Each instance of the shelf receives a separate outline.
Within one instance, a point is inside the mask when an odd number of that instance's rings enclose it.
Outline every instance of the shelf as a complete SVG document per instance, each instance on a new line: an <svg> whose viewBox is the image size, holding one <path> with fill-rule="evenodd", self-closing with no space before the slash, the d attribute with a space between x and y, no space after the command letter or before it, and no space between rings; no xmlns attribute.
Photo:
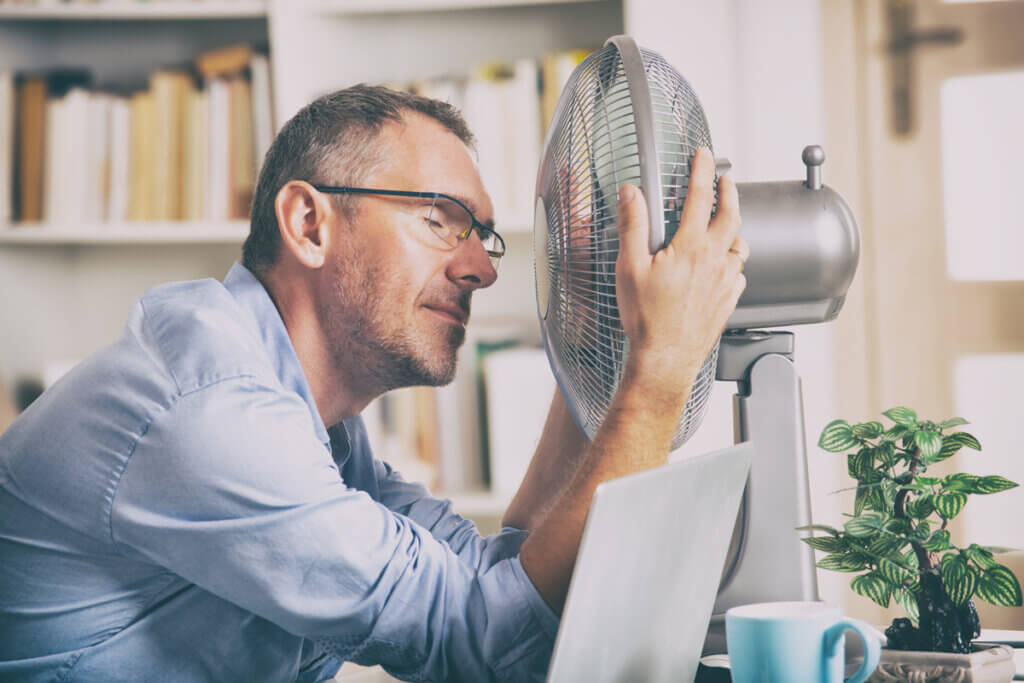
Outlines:
<svg viewBox="0 0 1024 683"><path fill-rule="evenodd" d="M267 16L267 4L265 0L154 1L148 2L122 0L113 2L65 4L7 5L0 4L0 20L10 19L33 20L128 20L151 19L211 19L258 18Z"/></svg>
<svg viewBox="0 0 1024 683"><path fill-rule="evenodd" d="M249 221L199 222L157 222L86 225L70 230L65 225L31 224L19 225L0 228L0 244L49 245L76 245L159 244L209 244L213 243L240 244L248 236Z"/></svg>
<svg viewBox="0 0 1024 683"><path fill-rule="evenodd" d="M605 0L307 0L304 6L307 10L324 14L384 14L402 12L428 12L524 6L576 4L598 2Z"/></svg>

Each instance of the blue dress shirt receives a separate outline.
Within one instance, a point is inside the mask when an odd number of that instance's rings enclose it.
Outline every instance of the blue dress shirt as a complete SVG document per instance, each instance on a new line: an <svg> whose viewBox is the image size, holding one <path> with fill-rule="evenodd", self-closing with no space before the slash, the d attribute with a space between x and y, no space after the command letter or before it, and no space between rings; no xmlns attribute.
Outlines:
<svg viewBox="0 0 1024 683"><path fill-rule="evenodd" d="M205 280L164 285L147 292L136 305L123 337L83 362L48 390L0 438L0 681L308 681L332 677L343 660L382 665L394 675L411 680L498 681L543 679L551 653L558 620L526 577L517 555L526 532L510 529L483 539L469 522L373 457L360 417L325 428L281 318L262 284L237 263L223 282Z"/></svg>

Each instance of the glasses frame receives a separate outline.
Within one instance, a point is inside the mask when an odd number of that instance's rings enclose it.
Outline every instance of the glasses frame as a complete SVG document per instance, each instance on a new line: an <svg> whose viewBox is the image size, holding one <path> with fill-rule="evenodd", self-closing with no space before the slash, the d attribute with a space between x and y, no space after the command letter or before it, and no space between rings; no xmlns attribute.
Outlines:
<svg viewBox="0 0 1024 683"><path fill-rule="evenodd" d="M374 195L429 199L437 200L442 198L453 202L462 208L469 216L471 221L470 228L455 237L460 242L467 240L474 229L480 234L481 238L489 234L494 236L501 251L485 250L496 268L500 260L506 252L506 245L504 240L496 230L478 221L472 211L460 200L450 195L438 192L393 190L387 189L311 184L315 189L321 192L336 194Z"/></svg>

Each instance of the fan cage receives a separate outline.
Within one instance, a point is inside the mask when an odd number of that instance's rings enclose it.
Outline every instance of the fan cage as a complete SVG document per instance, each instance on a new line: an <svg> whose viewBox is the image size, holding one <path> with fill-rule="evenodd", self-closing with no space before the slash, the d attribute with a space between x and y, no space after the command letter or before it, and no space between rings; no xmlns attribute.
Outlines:
<svg viewBox="0 0 1024 683"><path fill-rule="evenodd" d="M537 186L545 220L537 223L534 230L546 230L546 238L534 241L545 252L536 254L537 277L539 306L546 347L560 388L580 429L592 440L603 420L620 383L630 344L621 324L615 292L615 265L618 252L617 215L617 190L625 182L642 186L637 130L638 122L620 49L611 42L585 59L572 73L560 97L548 135ZM656 52L639 49L651 95L659 181L661 186L666 245L676 232L687 192L692 157L698 147L712 145L701 103L685 79ZM715 376L718 345L703 362L673 436L673 450L689 439L703 421Z"/></svg>

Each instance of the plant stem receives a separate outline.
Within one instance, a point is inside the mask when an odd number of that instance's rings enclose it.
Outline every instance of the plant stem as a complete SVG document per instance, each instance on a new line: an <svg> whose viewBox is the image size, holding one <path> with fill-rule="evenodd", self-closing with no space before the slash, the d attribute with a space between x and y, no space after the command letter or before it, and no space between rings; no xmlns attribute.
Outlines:
<svg viewBox="0 0 1024 683"><path fill-rule="evenodd" d="M918 559L919 569L922 573L932 569L932 564L928 553L919 541L911 541L911 545ZM907 496L911 493L911 489L907 488L902 488L897 495L894 504L894 514L897 519L909 519L905 512L905 505ZM906 485L912 484L919 470L921 458L920 448L915 447L911 460L909 470L910 478Z"/></svg>

